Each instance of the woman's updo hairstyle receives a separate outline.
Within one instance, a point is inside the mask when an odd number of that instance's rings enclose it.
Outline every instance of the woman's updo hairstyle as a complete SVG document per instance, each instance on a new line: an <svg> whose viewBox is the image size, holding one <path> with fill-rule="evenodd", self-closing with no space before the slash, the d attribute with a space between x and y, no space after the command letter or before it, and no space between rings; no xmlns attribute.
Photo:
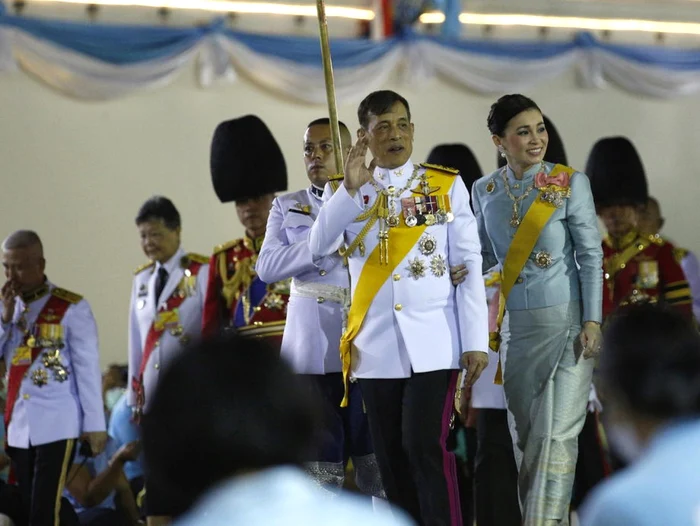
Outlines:
<svg viewBox="0 0 700 526"><path fill-rule="evenodd" d="M491 107L487 120L487 125L491 134L503 137L506 128L510 120L521 112L533 109L541 111L537 105L532 99L520 94L505 95L498 99Z"/></svg>

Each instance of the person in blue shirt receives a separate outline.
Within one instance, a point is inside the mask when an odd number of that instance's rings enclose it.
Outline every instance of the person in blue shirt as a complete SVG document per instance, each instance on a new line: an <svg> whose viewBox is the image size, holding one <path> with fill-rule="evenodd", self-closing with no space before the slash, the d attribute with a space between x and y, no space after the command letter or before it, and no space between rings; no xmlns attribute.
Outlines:
<svg viewBox="0 0 700 526"><path fill-rule="evenodd" d="M129 443L140 439L140 431L137 425L132 421L132 408L128 406L127 396L123 394L112 408L108 426L108 433L111 443L112 441L117 449ZM131 488L134 497L138 496L144 486L143 465L143 455L139 455L135 460L125 462L123 470Z"/></svg>
<svg viewBox="0 0 700 526"><path fill-rule="evenodd" d="M700 522L700 456L697 451L700 440L700 336L690 320L671 308L650 304L624 307L607 322L599 367L601 383L607 400L608 434L612 449L631 464L595 489L580 511L581 526L697 526Z"/></svg>
<svg viewBox="0 0 700 526"><path fill-rule="evenodd" d="M135 500L123 471L125 463L136 459L140 453L140 442L134 441L117 448L115 442L109 438L104 451L94 457L91 450L83 443L76 453L73 464L67 474L64 495L70 502L78 516L81 526L116 526L137 525L140 519Z"/></svg>

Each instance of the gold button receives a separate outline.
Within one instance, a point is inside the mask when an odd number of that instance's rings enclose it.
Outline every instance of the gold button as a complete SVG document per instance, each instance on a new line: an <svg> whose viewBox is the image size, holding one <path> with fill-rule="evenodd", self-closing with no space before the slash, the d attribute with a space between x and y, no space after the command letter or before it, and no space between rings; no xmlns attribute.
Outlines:
<svg viewBox="0 0 700 526"><path fill-rule="evenodd" d="M400 304L396 304L394 308L395 308L396 311L401 311L402 309L402 305Z"/></svg>
<svg viewBox="0 0 700 526"><path fill-rule="evenodd" d="M516 281L516 283L521 284L522 284L524 280L523 279L522 277L518 277Z"/></svg>
<svg viewBox="0 0 700 526"><path fill-rule="evenodd" d="M620 266L621 269L624 269L626 266L625 262L624 264L623 262Z"/></svg>
<svg viewBox="0 0 700 526"><path fill-rule="evenodd" d="M256 306L254 309L255 312L260 312L262 309L262 307L260 306Z"/></svg>
<svg viewBox="0 0 700 526"><path fill-rule="evenodd" d="M644 245L643 244L639 244L637 248L639 249L637 250L641 250L640 251L644 249Z"/></svg>
<svg viewBox="0 0 700 526"><path fill-rule="evenodd" d="M159 369L159 363L156 363L154 366L155 369Z"/></svg>
<svg viewBox="0 0 700 526"><path fill-rule="evenodd" d="M317 303L321 304L325 302L325 298L323 297L318 297L317 299Z"/></svg>
<svg viewBox="0 0 700 526"><path fill-rule="evenodd" d="M401 275L399 274L394 274L393 276L393 280L395 281L399 281L401 279Z"/></svg>
<svg viewBox="0 0 700 526"><path fill-rule="evenodd" d="M324 276L328 273L324 270L320 270L319 273L322 276Z"/></svg>
<svg viewBox="0 0 700 526"><path fill-rule="evenodd" d="M25 393L23 396L23 399L27 400L30 399L30 395Z"/></svg>

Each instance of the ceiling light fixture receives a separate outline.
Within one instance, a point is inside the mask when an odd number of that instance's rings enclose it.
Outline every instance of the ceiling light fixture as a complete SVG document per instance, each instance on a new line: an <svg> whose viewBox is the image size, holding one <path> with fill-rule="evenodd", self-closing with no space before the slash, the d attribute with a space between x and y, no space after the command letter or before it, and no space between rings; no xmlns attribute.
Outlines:
<svg viewBox="0 0 700 526"><path fill-rule="evenodd" d="M94 4L104 6L119 6L193 10L199 10L216 12L258 14L272 14L308 17L317 17L317 9L315 4L306 5L262 2L244 2L225 0L30 0L35 3ZM328 17L362 20L372 20L376 17L371 9L327 5L325 9Z"/></svg>
<svg viewBox="0 0 700 526"><path fill-rule="evenodd" d="M636 31L658 33L691 34L700 36L700 23L684 22L670 22L634 19L604 19L592 18L513 14L486 14L463 12L459 18L462 24L472 25L514 26L561 28L587 30L614 31ZM444 13L438 12L428 12L420 16L420 22L427 24L439 24L445 21Z"/></svg>

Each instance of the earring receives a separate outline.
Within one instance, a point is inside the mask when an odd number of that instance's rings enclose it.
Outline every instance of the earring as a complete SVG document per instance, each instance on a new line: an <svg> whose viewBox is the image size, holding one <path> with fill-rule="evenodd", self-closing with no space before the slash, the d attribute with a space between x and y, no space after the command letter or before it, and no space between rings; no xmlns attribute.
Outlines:
<svg viewBox="0 0 700 526"><path fill-rule="evenodd" d="M500 156L503 158L506 158L506 154L504 149L502 148L504 147L499 147Z"/></svg>

